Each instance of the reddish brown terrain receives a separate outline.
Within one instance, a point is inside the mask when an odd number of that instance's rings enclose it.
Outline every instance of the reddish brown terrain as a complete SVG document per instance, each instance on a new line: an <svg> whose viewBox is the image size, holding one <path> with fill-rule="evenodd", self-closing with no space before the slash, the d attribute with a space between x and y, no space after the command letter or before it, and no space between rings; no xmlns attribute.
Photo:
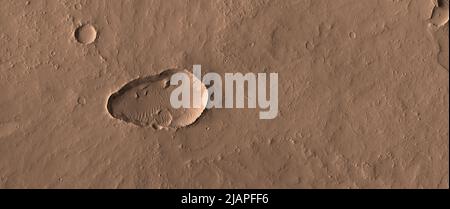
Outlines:
<svg viewBox="0 0 450 209"><path fill-rule="evenodd" d="M0 188L449 188L449 93L448 0L127 0L0 0ZM164 94L138 91L134 88L164 89L163 77L157 76L169 69L191 70L194 64L202 65L202 73L279 73L279 115L273 120L259 120L259 109L228 109L188 110L188 115L171 110ZM146 106L156 105L152 114L141 114ZM133 103L133 95L140 98L146 96L142 103Z"/></svg>

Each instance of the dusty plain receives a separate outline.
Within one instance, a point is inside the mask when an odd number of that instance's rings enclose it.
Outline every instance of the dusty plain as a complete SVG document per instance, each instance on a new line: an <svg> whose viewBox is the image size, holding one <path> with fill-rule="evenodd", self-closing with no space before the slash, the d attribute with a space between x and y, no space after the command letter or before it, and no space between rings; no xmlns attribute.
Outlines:
<svg viewBox="0 0 450 209"><path fill-rule="evenodd" d="M0 0L0 188L449 188L449 82L448 59L448 0L142 0ZM201 64L203 73L212 72L222 73L279 72L279 114L274 120L258 120L258 109L212 109L204 111L194 124L181 128L161 129L133 124L113 117L107 109L109 97L132 80L156 75L168 69L192 69L193 64Z"/></svg>

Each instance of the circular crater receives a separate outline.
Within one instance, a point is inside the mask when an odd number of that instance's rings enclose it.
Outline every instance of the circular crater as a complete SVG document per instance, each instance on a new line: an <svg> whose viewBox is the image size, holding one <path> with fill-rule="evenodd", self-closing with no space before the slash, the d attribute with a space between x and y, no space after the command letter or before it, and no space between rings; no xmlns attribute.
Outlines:
<svg viewBox="0 0 450 209"><path fill-rule="evenodd" d="M93 26L90 24L84 24L86 25L82 25L75 30L75 35L74 33L75 38L79 43L87 45L92 43L96 40L97 36L97 31L94 26Z"/></svg>

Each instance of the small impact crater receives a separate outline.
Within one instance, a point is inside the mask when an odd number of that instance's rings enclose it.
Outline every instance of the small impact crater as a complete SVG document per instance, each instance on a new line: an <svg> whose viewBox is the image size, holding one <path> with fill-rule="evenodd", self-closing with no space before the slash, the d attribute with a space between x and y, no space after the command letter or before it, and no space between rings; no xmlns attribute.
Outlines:
<svg viewBox="0 0 450 209"><path fill-rule="evenodd" d="M449 18L449 0L433 0L434 4L434 8L432 14L430 18L429 26L429 30L436 44L436 47L438 51L437 58L437 62L443 67L447 70L449 70L449 22L448 24Z"/></svg>
<svg viewBox="0 0 450 209"><path fill-rule="evenodd" d="M75 30L75 35L74 33L75 38L79 43L87 45L92 43L96 40L97 36L97 32L95 28L90 24L84 24L86 25L82 25Z"/></svg>
<svg viewBox="0 0 450 209"><path fill-rule="evenodd" d="M172 92L177 86L170 85L171 76L177 73L185 73L189 76L192 88L192 83L199 81L192 73L186 70L174 70L170 69L163 72L157 75L140 78L129 82L118 91L110 96L107 103L108 112L115 118L141 127L152 127L156 129L182 128L191 125L199 118L206 107L207 99L207 88L202 82L199 89L191 88L191 96L193 91L199 91L202 96L202 103L200 108L173 108L170 103L170 96Z"/></svg>
<svg viewBox="0 0 450 209"><path fill-rule="evenodd" d="M444 25L448 23L449 19L449 0L433 0L434 8L432 12L431 21L432 24L438 27L444 26Z"/></svg>

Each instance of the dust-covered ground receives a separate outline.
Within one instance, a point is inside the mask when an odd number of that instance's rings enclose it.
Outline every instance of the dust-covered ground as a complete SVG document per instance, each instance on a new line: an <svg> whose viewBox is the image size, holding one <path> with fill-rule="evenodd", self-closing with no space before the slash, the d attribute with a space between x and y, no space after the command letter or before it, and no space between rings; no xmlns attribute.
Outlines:
<svg viewBox="0 0 450 209"><path fill-rule="evenodd" d="M448 0L147 0L29 0L0 0L0 188L449 188L449 87L448 54ZM211 109L204 111L194 124L179 128L159 129L152 126L140 126L113 116L108 110L108 98L127 84L136 79L157 75L168 69L192 69L193 64L201 64L203 73L279 73L279 115L273 120L259 120L259 109ZM133 111L128 105L124 110Z"/></svg>

